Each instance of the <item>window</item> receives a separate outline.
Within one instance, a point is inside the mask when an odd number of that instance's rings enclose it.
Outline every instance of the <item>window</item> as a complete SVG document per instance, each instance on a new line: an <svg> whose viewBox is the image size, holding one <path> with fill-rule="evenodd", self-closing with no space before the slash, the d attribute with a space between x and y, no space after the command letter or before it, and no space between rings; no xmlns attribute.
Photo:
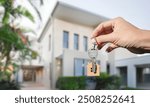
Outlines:
<svg viewBox="0 0 150 107"><path fill-rule="evenodd" d="M86 65L88 64L88 60L82 59L76 59L75 57L74 62L74 76L82 76L86 75L86 71L87 71Z"/></svg>
<svg viewBox="0 0 150 107"><path fill-rule="evenodd" d="M74 34L74 49L78 50L79 48L79 35L78 34Z"/></svg>
<svg viewBox="0 0 150 107"><path fill-rule="evenodd" d="M63 48L69 48L69 33L66 31L64 31L63 34Z"/></svg>
<svg viewBox="0 0 150 107"><path fill-rule="evenodd" d="M88 49L88 38L85 36L84 35L83 41L84 51L87 51Z"/></svg>

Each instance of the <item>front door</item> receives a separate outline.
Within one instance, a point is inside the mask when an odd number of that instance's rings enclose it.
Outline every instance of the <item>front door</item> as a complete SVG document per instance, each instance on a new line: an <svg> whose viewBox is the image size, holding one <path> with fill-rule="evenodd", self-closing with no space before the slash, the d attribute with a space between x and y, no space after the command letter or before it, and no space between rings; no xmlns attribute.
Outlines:
<svg viewBox="0 0 150 107"><path fill-rule="evenodd" d="M35 70L29 69L23 69L23 81L26 82L35 82L36 80L36 75Z"/></svg>

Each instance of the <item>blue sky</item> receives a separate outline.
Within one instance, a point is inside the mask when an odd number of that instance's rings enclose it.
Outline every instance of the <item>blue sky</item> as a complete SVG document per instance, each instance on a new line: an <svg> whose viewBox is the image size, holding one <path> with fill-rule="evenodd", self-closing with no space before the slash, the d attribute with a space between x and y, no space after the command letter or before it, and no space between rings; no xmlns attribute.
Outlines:
<svg viewBox="0 0 150 107"><path fill-rule="evenodd" d="M97 14L102 15L109 18L114 18L119 16L125 18L126 20L140 28L150 30L150 0L58 0L64 2L77 7L80 8L81 8L94 13ZM37 33L39 35L42 30L42 29L46 23L48 18L49 17L51 12L54 7L54 3L55 4L57 0L44 0L44 6L40 7L39 9L43 18L42 22L37 22L40 23L40 27L39 28L39 24L37 28L37 24L29 24L29 22L25 21L23 21L23 24L29 26L29 27L33 27ZM28 7L29 7L29 4L24 1L25 2L21 4L27 5L25 6ZM30 8L30 11L34 9ZM34 11L33 13L35 14Z"/></svg>
<svg viewBox="0 0 150 107"><path fill-rule="evenodd" d="M78 7L89 11L98 14L105 16L109 18L114 18L120 16L124 18L129 21L133 24L143 29L149 29L150 31L150 0L59 0L67 3Z"/></svg>

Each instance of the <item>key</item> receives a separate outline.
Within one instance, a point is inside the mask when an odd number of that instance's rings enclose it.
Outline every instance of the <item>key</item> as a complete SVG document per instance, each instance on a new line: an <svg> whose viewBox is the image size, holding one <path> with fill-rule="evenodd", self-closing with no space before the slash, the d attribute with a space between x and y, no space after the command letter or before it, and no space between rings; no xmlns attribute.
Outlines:
<svg viewBox="0 0 150 107"><path fill-rule="evenodd" d="M100 73L99 70L100 72L100 67L97 63L96 66L96 71L94 72L92 72L92 63L88 63L87 68L87 76L91 76L89 77L94 76L99 76L100 74Z"/></svg>
<svg viewBox="0 0 150 107"><path fill-rule="evenodd" d="M96 59L94 57L92 60L92 69L91 69L93 73L96 73L96 67L97 69L96 64Z"/></svg>
<svg viewBox="0 0 150 107"><path fill-rule="evenodd" d="M91 56L92 64L92 72L95 73L96 73L96 58L98 54L96 47L96 43L93 44L93 49L91 49L91 55L93 52L92 58Z"/></svg>
<svg viewBox="0 0 150 107"><path fill-rule="evenodd" d="M100 65L96 64L96 59L98 55L98 51L96 45L98 44L94 43L92 48L88 51L88 54L91 59L91 61L87 66L87 71L88 69L87 75L90 76L99 76L99 66Z"/></svg>
<svg viewBox="0 0 150 107"><path fill-rule="evenodd" d="M93 47L88 51L88 54L91 59L92 65L92 72L96 73L96 58L98 54L98 50L96 48L96 43L93 43Z"/></svg>

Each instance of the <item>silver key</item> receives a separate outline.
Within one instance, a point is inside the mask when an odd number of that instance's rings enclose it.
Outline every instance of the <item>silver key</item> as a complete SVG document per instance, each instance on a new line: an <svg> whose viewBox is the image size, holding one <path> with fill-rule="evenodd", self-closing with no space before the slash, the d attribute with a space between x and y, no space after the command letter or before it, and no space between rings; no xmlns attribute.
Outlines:
<svg viewBox="0 0 150 107"><path fill-rule="evenodd" d="M96 45L98 44L94 43L93 42L93 46L89 51L88 49L88 54L91 59L92 63L92 67L91 72L92 72L96 73L97 69L96 71L97 68L96 59L98 55L98 51Z"/></svg>

